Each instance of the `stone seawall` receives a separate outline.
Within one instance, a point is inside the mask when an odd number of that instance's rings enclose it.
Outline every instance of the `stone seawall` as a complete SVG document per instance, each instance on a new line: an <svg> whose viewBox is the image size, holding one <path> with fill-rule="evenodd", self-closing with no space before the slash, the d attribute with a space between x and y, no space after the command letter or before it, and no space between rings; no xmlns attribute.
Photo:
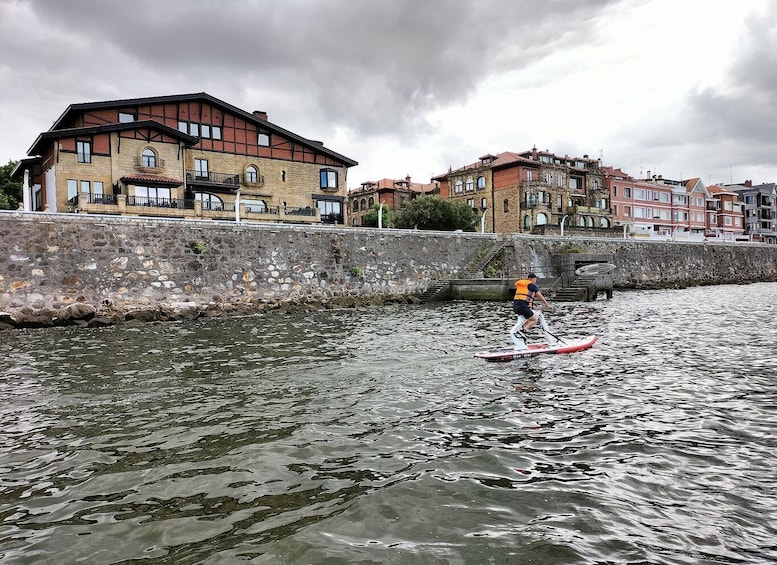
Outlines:
<svg viewBox="0 0 777 565"><path fill-rule="evenodd" d="M701 244L506 235L280 225L34 213L0 212L0 327L76 324L112 324L129 320L150 321L232 313L250 313L278 307L306 308L376 301L412 300L434 281L460 277L471 263L505 239L504 270L511 275L536 270L541 277L553 276L551 256L574 247L586 253L611 254L616 265L615 282L617 288L647 288L777 280L777 247L751 244Z"/></svg>

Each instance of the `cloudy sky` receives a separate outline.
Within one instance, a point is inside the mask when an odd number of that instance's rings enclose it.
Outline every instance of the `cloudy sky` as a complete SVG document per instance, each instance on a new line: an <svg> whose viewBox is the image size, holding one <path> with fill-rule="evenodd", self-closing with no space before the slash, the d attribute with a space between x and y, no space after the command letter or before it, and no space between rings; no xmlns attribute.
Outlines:
<svg viewBox="0 0 777 565"><path fill-rule="evenodd" d="M205 92L247 111L266 110L270 121L360 162L348 172L348 187L358 187L363 181L410 176L417 182L477 160L483 154L539 148L563 155L596 157L635 176L658 174L675 179L699 177L707 184L736 181L777 182L777 1L713 2L706 0L294 0L0 0L0 164L22 158L39 133L48 129L69 104L114 99Z"/></svg>

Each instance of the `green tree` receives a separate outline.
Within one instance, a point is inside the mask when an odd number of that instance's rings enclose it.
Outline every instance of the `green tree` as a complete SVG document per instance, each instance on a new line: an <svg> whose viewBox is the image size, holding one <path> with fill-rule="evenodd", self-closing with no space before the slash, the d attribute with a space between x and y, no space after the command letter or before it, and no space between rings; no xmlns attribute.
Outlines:
<svg viewBox="0 0 777 565"><path fill-rule="evenodd" d="M477 213L465 203L441 198L437 196L430 196L424 195L405 203L395 214L394 223L395 227L410 229L415 228L428 230L454 231L452 230L474 231L479 219Z"/></svg>
<svg viewBox="0 0 777 565"><path fill-rule="evenodd" d="M380 204L375 204L372 209L365 213L362 219L362 226L369 227L378 227L378 216L380 208ZM392 216L390 208L384 204L382 212L382 227L391 227Z"/></svg>
<svg viewBox="0 0 777 565"><path fill-rule="evenodd" d="M7 165L0 166L0 209L13 210L17 209L20 201L22 200L22 182L11 179L11 174L18 162L9 161Z"/></svg>

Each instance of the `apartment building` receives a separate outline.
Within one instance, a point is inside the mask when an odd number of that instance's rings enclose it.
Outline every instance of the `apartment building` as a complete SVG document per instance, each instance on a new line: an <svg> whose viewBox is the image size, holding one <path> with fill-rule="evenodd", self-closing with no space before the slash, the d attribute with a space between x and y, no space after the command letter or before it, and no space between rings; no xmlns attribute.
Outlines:
<svg viewBox="0 0 777 565"><path fill-rule="evenodd" d="M700 240L704 238L706 229L706 211L708 195L703 184L699 179L680 181L665 179L660 175L655 175L642 179L634 178L618 168L605 167L605 183L610 194L614 225L622 226L625 231L635 236L689 239Z"/></svg>
<svg viewBox="0 0 777 565"><path fill-rule="evenodd" d="M485 215L483 224L488 232L505 233L530 233L540 226L561 224L589 228L609 228L612 222L609 195L604 184L604 174L600 162L585 155L581 157L558 156L548 151L539 151L535 148L520 153L504 152L497 155L487 154L480 157L478 161L435 177L431 179L440 183L441 196L465 202Z"/></svg>
<svg viewBox="0 0 777 565"><path fill-rule="evenodd" d="M744 223L745 233L754 241L772 244L777 244L777 185L773 183L767 183L753 186L751 181L738 185L728 185L725 189L737 192L739 200L744 204Z"/></svg>
<svg viewBox="0 0 777 565"><path fill-rule="evenodd" d="M247 112L204 93L190 94L71 104L46 132L40 134L12 174L24 182L24 210L97 214L300 223L346 223L347 169L359 163L325 147L321 142L304 138L269 121L265 111Z"/></svg>
<svg viewBox="0 0 777 565"><path fill-rule="evenodd" d="M437 194L439 190L439 184L435 182L425 183L412 182L409 175L401 179L392 179L386 178L376 181L367 181L362 183L360 187L349 191L348 202L350 225L355 226L363 226L363 216L372 209L374 205L382 203L392 211L399 209L403 204L421 195Z"/></svg>
<svg viewBox="0 0 777 565"><path fill-rule="evenodd" d="M707 224L706 237L730 241L734 241L744 236L744 203L740 200L737 192L718 185L706 186L709 196L707 200Z"/></svg>

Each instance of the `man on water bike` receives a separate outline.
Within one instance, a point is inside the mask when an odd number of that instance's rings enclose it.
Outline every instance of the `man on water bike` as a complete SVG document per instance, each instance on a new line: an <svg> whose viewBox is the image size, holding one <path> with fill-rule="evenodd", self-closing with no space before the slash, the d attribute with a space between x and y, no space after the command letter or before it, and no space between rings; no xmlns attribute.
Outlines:
<svg viewBox="0 0 777 565"><path fill-rule="evenodd" d="M521 316L525 319L522 324L519 317L519 322L513 330L513 335L520 338L526 343L527 341L527 336L525 332L529 330L537 324L538 318L537 314L532 310L535 300L539 299L546 307L550 308L550 306L537 285L537 275L531 271L525 279L520 279L515 282L516 291L513 303L513 310L520 318Z"/></svg>

